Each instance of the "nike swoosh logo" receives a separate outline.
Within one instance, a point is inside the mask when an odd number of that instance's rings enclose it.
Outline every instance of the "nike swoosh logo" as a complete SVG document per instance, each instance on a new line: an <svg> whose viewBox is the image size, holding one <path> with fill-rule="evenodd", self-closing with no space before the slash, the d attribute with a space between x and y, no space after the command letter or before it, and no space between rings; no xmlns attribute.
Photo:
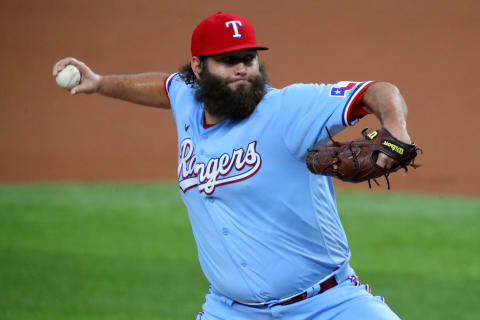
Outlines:
<svg viewBox="0 0 480 320"><path fill-rule="evenodd" d="M190 125L189 124L185 124L185 131L187 132L190 127Z"/></svg>

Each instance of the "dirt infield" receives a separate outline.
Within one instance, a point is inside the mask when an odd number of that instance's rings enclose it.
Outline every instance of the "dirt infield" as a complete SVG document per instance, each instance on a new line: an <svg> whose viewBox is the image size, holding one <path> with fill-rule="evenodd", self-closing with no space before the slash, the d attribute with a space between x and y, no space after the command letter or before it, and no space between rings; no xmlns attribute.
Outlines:
<svg viewBox="0 0 480 320"><path fill-rule="evenodd" d="M84 61L99 73L127 73L149 71L175 71L179 65L189 59L189 43L192 30L202 18L219 10L240 14L250 19L256 28L258 41L272 49L260 55L269 70L272 85L278 88L294 82L336 82L342 80L382 80L394 83L401 89L409 106L409 129L413 139L425 150L419 161L424 166L404 176L398 175L391 180L394 189L434 193L480 195L480 179L477 123L479 118L477 76L480 72L480 18L480 1L353 1L334 2L318 1L244 1L240 2L210 1L199 5L184 1L65 1L56 0L45 2L4 0L0 5L0 19L2 75L0 90L0 181L10 181L176 179L176 134L171 114L167 111L137 106L96 96L70 96L57 87L50 71L56 60L66 56L74 56ZM340 135L339 140L357 136L363 127L378 127L375 119L368 119Z"/></svg>

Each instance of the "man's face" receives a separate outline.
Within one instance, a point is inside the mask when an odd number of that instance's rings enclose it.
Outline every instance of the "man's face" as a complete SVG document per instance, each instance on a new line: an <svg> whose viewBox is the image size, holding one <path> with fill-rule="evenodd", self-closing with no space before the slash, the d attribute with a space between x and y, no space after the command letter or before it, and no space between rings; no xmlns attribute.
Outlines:
<svg viewBox="0 0 480 320"><path fill-rule="evenodd" d="M263 68L259 66L257 54L255 50L242 50L208 57L205 61L201 71L198 75L199 88L196 93L196 98L200 101L204 102L206 111L215 116L222 117L226 117L236 120L241 120L249 116L255 109L258 104L265 94L266 74Z"/></svg>
<svg viewBox="0 0 480 320"><path fill-rule="evenodd" d="M248 80L260 74L259 68L258 57L256 50L244 50L238 51L211 56L206 60L207 68L211 74L224 79L230 88L233 90L237 89L240 85L250 86L250 82Z"/></svg>

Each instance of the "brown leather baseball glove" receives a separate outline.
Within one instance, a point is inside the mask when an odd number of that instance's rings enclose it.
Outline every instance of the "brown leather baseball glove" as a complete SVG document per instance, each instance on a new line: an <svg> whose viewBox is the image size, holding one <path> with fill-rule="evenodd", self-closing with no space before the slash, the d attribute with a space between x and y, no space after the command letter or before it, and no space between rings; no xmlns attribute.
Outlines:
<svg viewBox="0 0 480 320"><path fill-rule="evenodd" d="M338 142L333 140L327 128L327 132L332 143L312 150L308 150L306 162L308 168L312 173L334 177L344 181L357 183L367 181L371 189L370 179L374 181L378 185L376 178L384 175L387 181L388 189L390 189L390 183L388 179L389 174L403 168L406 172L408 166L416 168L420 166L413 163L418 151L422 151L417 147L415 143L409 144L404 143L393 137L386 129L382 128L368 133L366 128L362 132L363 137L354 141L346 142ZM379 151L396 160L394 166L388 169L379 167L376 163Z"/></svg>

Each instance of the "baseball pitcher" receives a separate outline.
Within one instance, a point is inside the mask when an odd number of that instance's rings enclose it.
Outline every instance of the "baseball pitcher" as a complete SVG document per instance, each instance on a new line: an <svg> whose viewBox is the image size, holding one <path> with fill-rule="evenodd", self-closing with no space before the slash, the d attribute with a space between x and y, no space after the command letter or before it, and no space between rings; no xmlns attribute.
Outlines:
<svg viewBox="0 0 480 320"><path fill-rule="evenodd" d="M295 84L279 89L269 86L265 69L259 62L258 52L269 48L257 44L253 28L249 21L238 15L219 12L202 21L194 30L191 41L191 60L176 73L148 73L128 75L98 75L82 62L72 58L65 58L56 63L53 69L54 76L69 64L76 66L81 71L81 83L70 89L70 94L95 93L144 105L171 109L176 123L178 142L178 181L180 194L188 210L202 270L210 284L203 308L195 319L212 320L334 319L339 320L364 319L399 319L381 297L372 295L368 284L361 284L349 263L351 253L337 210L332 176L354 182L367 181L412 165L417 149L407 133L407 107L397 88L390 83L367 81L344 81L333 84ZM354 124L366 114L373 114L379 119L382 128L367 133L355 143L330 142L337 133Z"/></svg>

